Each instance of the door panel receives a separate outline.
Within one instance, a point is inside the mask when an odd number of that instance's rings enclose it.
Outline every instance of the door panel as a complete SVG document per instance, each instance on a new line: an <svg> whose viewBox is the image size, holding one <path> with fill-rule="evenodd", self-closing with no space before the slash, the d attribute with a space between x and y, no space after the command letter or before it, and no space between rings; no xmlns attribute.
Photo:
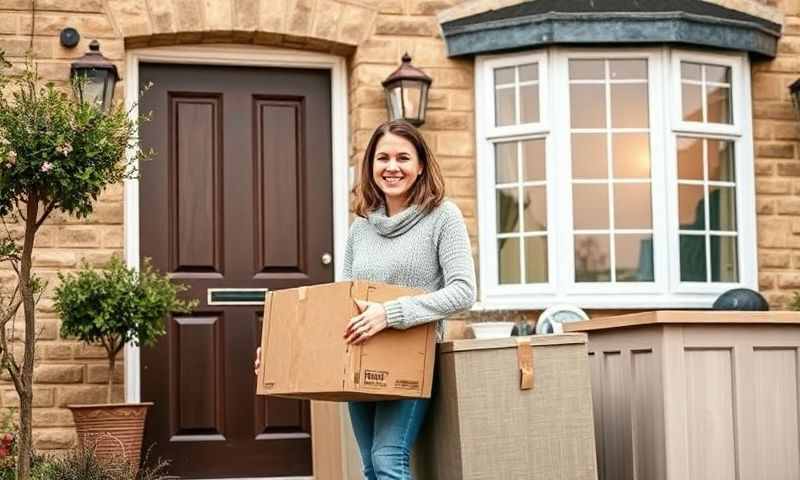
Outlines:
<svg viewBox="0 0 800 480"><path fill-rule="evenodd" d="M147 422L146 445L155 444L153 455L172 459L172 474L187 478L257 477L311 475L311 422L308 402L256 396L252 363L262 326L262 306L208 304L209 289L265 288L278 289L333 281L332 265L322 265L320 255L332 251L330 72L315 70L144 64L140 66L141 83L154 82L140 103L141 112L152 112L152 120L141 125L142 143L156 152L155 158L140 165L140 240L142 257L152 257L154 266L190 288L186 296L200 300L195 312L167 317L167 334L154 348L142 348L142 400L156 402Z"/></svg>

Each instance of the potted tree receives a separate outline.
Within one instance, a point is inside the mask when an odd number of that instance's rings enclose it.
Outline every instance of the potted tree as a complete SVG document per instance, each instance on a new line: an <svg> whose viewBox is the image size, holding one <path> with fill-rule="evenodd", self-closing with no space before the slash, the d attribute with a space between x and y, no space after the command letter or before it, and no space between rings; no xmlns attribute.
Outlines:
<svg viewBox="0 0 800 480"><path fill-rule="evenodd" d="M107 353L108 371L106 404L84 405L68 405L73 414L80 441L91 440L95 445L99 457L111 459L122 456L134 466L139 464L145 416L151 403L112 403L112 394L116 359L127 342L150 347L165 332L164 317L171 312L187 313L197 304L196 300L188 301L178 299L178 295L186 290L185 286L173 283L151 266L149 259L144 260L141 271L126 267L121 259L115 256L103 270L95 270L86 264L75 274L59 274L60 283L55 292L55 308L62 318L61 334L66 337L74 337L88 344L101 344Z"/></svg>

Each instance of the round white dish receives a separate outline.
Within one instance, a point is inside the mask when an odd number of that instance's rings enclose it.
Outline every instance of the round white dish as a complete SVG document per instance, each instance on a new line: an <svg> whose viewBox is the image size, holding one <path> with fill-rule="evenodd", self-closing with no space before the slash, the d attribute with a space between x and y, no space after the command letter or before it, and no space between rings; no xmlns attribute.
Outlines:
<svg viewBox="0 0 800 480"><path fill-rule="evenodd" d="M480 322L478 323L473 323L470 325L476 339L505 338L510 336L515 322Z"/></svg>

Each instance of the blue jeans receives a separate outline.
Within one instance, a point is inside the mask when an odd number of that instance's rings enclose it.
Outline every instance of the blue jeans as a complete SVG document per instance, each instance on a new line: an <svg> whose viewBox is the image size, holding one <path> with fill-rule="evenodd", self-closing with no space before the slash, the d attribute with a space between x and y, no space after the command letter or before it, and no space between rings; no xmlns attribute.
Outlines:
<svg viewBox="0 0 800 480"><path fill-rule="evenodd" d="M364 478L368 480L411 480L410 465L410 453L422 426L430 401L429 399L409 399L405 400L349 402L349 411L352 425L362 459Z"/></svg>

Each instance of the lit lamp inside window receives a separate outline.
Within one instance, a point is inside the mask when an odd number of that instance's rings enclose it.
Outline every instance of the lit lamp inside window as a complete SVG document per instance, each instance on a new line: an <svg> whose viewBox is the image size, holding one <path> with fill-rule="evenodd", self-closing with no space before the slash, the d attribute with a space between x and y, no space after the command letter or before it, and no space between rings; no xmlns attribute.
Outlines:
<svg viewBox="0 0 800 480"><path fill-rule="evenodd" d="M89 52L71 64L71 77L77 90L76 95L81 102L87 102L100 107L106 112L111 105L116 82L120 79L116 66L100 53L100 46L98 40L93 40L89 46Z"/></svg>
<svg viewBox="0 0 800 480"><path fill-rule="evenodd" d="M416 126L420 126L424 123L427 106L429 88L432 82L432 78L411 64L411 57L406 53L402 58L402 65L381 83L385 89L386 103L390 120L403 119Z"/></svg>

